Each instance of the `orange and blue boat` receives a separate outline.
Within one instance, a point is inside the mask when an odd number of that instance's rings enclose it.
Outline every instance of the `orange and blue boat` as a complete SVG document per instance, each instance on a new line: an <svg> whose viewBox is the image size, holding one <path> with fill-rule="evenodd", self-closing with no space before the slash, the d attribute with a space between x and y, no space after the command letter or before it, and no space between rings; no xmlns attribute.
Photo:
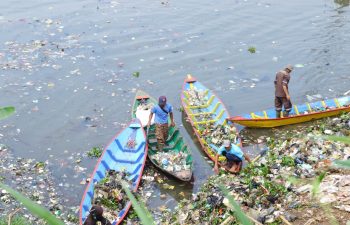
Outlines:
<svg viewBox="0 0 350 225"><path fill-rule="evenodd" d="M269 128L282 126L301 123L328 117L336 116L342 113L350 112L350 96L343 97L319 101L312 103L307 103L300 105L293 105L293 108L288 117L283 117L282 112L280 118L276 118L276 113L275 109L271 109L258 112L252 112L252 113L239 116L230 117L228 120L246 127L263 128Z"/></svg>
<svg viewBox="0 0 350 225"><path fill-rule="evenodd" d="M212 90L209 89L200 82L196 80L192 75L188 75L184 82L181 95L181 100L184 111L186 113L187 119L190 122L194 132L198 139L201 146L203 150L209 158L213 161L215 161L215 157L220 146L217 146L211 143L206 140L206 135L203 134L203 126L210 124L216 126L224 126L234 127L233 131L236 138L233 143L242 148L242 142L238 135L237 129L232 122L228 121L227 119L229 115L228 111L223 103ZM191 102L190 95L191 92L196 94L200 93L204 96L196 96L200 99L205 101L196 102L199 104L194 104ZM219 166L223 167L225 163L225 157L220 156L218 162Z"/></svg>

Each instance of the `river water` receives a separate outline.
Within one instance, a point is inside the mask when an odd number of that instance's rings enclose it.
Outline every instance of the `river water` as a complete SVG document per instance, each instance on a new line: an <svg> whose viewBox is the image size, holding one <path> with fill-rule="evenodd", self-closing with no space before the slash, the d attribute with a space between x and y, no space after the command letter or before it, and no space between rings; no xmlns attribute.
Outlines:
<svg viewBox="0 0 350 225"><path fill-rule="evenodd" d="M70 205L79 205L84 186L79 183L93 170L95 160L83 158L79 165L75 161L94 146L102 146L130 120L130 109L136 90L141 89L155 96L166 95L175 109L180 107L180 90L186 74L191 73L220 96L232 115L273 107L273 82L275 73L287 64L296 65L289 85L293 103L342 96L350 90L350 16L349 1L311 0L307 1L249 0L231 0L213 1L209 0L109 1L72 1L64 0L38 1L1 0L0 9L0 106L16 106L16 115L0 122L0 142L10 147L16 156L33 158L48 162L59 187ZM175 110L175 119L194 154L194 182L188 185L180 184L174 181L167 182L183 187L171 191L163 189L161 185L155 185L154 200L149 204L173 206L179 198L191 196L212 172L181 113ZM167 194L167 199L161 201L157 196L161 193ZM256 49L255 53L248 52L249 48ZM139 72L139 78L132 75Z"/></svg>

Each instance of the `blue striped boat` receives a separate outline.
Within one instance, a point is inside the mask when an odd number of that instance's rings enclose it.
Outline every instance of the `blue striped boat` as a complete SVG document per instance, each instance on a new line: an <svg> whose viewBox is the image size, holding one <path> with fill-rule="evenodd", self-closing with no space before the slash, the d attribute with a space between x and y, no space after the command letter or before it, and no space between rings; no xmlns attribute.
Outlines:
<svg viewBox="0 0 350 225"><path fill-rule="evenodd" d="M205 124L226 125L233 125L230 121L225 120L230 116L228 111L223 103L212 90L209 89L200 82L195 79L192 75L188 74L183 84L181 96L181 100L184 111L201 145L203 150L212 161L214 161L219 147L208 143L202 133L200 126ZM188 91L192 90L203 91L208 99L206 103L202 105L191 105L189 99ZM236 133L236 139L234 144L242 148L242 142L240 137L238 133ZM219 157L219 166L224 167L225 157ZM210 119L199 119L197 118L202 115L208 115Z"/></svg>
<svg viewBox="0 0 350 225"><path fill-rule="evenodd" d="M146 142L146 135L139 120L135 118L128 126L115 136L105 148L92 173L90 181L85 190L80 207L79 222L82 225L88 216L92 203L94 192L94 188L95 184L105 177L105 173L107 170L124 171L129 175L127 178L132 184L130 188L134 191L136 191L140 183L148 152L148 146ZM117 216L114 221L110 221L113 225L120 224L127 214L132 203L128 201L123 209L119 212L114 212ZM128 140L136 140L136 146L131 149L125 146Z"/></svg>

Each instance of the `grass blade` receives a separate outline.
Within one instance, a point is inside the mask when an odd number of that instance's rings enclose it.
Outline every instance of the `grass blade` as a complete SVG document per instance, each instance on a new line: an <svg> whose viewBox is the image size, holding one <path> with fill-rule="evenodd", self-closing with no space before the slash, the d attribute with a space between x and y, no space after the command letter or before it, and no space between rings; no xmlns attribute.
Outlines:
<svg viewBox="0 0 350 225"><path fill-rule="evenodd" d="M11 115L15 112L15 108L13 107L3 107L1 108L0 109L0 120L4 119L10 116Z"/></svg>
<svg viewBox="0 0 350 225"><path fill-rule="evenodd" d="M37 216L37 217L45 220L48 224L53 225L63 225L65 224L50 213L50 212L41 206L11 188L1 183L0 184L0 188L5 190L10 194L18 201L22 203L32 214Z"/></svg>
<svg viewBox="0 0 350 225"><path fill-rule="evenodd" d="M336 160L335 159L334 164L336 167L350 169L350 160Z"/></svg>
<svg viewBox="0 0 350 225"><path fill-rule="evenodd" d="M319 187L323 179L325 178L326 172L322 172L314 181L312 185L312 195L315 196L316 196L319 191Z"/></svg>
<svg viewBox="0 0 350 225"><path fill-rule="evenodd" d="M148 211L146 207L143 203L138 201L132 193L129 188L129 186L125 181L121 181L122 187L123 189L126 193L132 204L133 208L141 221L143 225L154 225L155 223L155 222L152 217L150 212Z"/></svg>
<svg viewBox="0 0 350 225"><path fill-rule="evenodd" d="M229 193L228 189L224 186L223 185L219 185L219 187L223 193L225 197L230 201L228 202L232 205L235 210L235 214L240 223L244 225L253 225L244 213L240 207Z"/></svg>
<svg viewBox="0 0 350 225"><path fill-rule="evenodd" d="M324 139L331 140L331 141L335 141L342 142L346 144L350 144L350 139L349 137L341 136L324 136Z"/></svg>

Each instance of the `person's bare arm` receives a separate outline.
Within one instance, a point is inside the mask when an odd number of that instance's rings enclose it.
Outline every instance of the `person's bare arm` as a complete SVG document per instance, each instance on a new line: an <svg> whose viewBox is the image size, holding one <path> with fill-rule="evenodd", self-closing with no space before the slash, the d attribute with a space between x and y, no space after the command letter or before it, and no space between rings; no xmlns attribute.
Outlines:
<svg viewBox="0 0 350 225"><path fill-rule="evenodd" d="M283 85L283 89L286 95L286 97L289 101L290 100L290 96L287 88L286 85Z"/></svg>
<svg viewBox="0 0 350 225"><path fill-rule="evenodd" d="M175 126L174 117L173 116L173 112L168 113L170 114L171 124L171 126Z"/></svg>
<svg viewBox="0 0 350 225"><path fill-rule="evenodd" d="M250 163L251 161L249 156L245 154L243 154L244 157L246 161Z"/></svg>
<svg viewBox="0 0 350 225"><path fill-rule="evenodd" d="M154 113L151 112L149 116L149 120L148 121L147 126L148 128L151 124L151 121Z"/></svg>

